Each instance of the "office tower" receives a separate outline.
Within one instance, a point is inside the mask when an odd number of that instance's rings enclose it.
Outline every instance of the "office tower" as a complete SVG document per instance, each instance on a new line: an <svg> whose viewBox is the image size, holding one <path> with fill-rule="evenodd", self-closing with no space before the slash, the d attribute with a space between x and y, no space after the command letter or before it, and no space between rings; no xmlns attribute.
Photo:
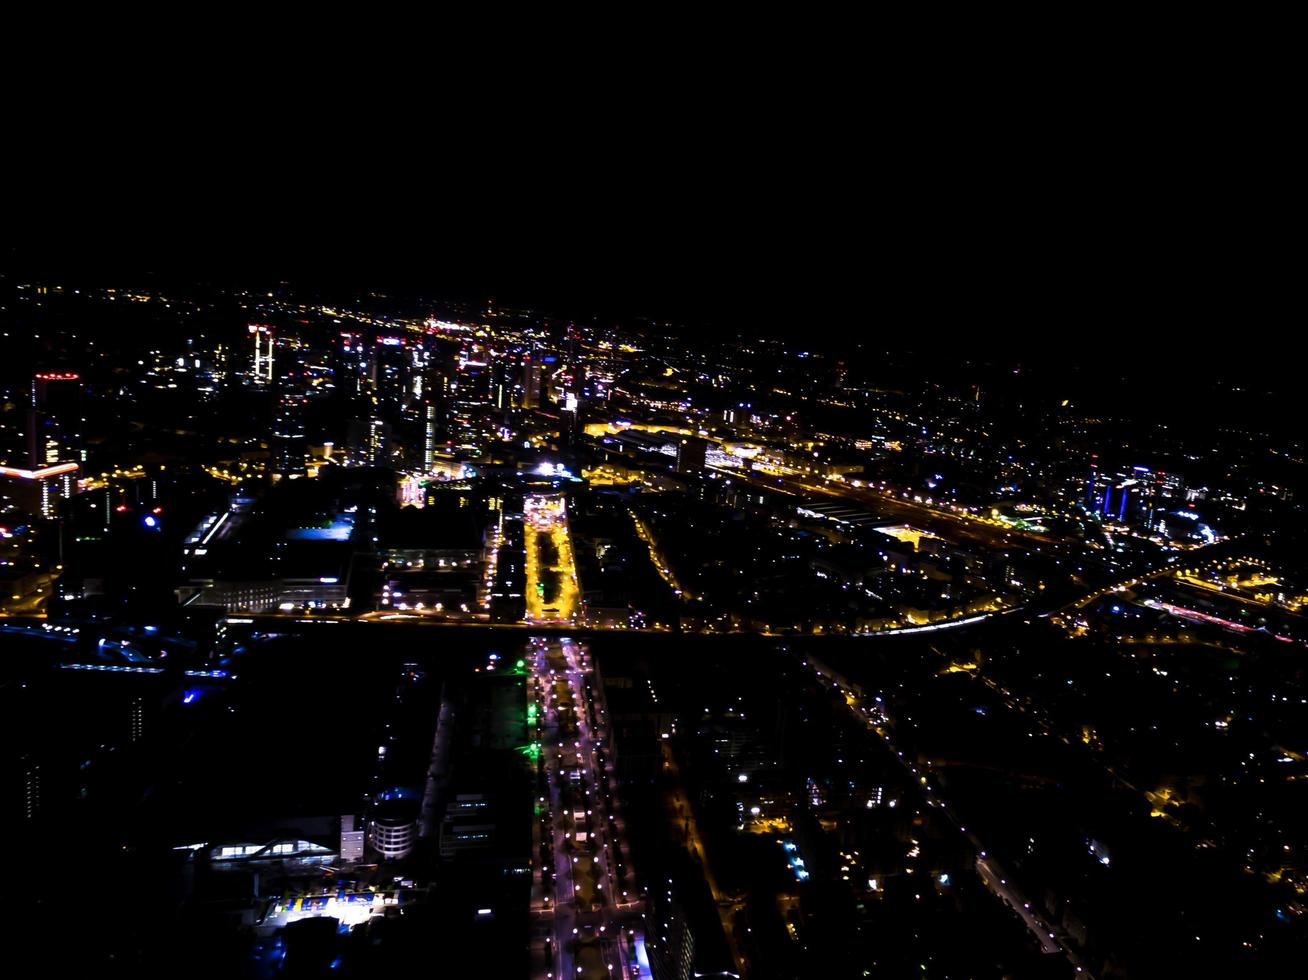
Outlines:
<svg viewBox="0 0 1308 980"><path fill-rule="evenodd" d="M434 466L437 431L437 406L429 399L424 406L424 439L423 468L425 472L431 472Z"/></svg>
<svg viewBox="0 0 1308 980"><path fill-rule="evenodd" d="M30 821L37 819L41 810L41 789L40 768L36 761L29 755L24 755L20 760L23 776L24 797L23 804L23 811L25 818Z"/></svg>
<svg viewBox="0 0 1308 980"><path fill-rule="evenodd" d="M26 512L48 518L57 516L59 501L71 498L76 491L78 463L68 462L43 467L35 470L0 466L0 477L11 479L16 482L0 484L0 497L10 498L15 506Z"/></svg>
<svg viewBox="0 0 1308 980"><path fill-rule="evenodd" d="M647 902L648 912L645 918L647 951L653 976L657 980L690 980L694 976L695 950L695 939L679 896L675 893L673 880L668 878L665 885L651 888Z"/></svg>
<svg viewBox="0 0 1308 980"><path fill-rule="evenodd" d="M258 324L249 324L247 328L253 341L254 352L252 377L255 384L271 384L274 377L274 338L271 326Z"/></svg>
<svg viewBox="0 0 1308 980"><path fill-rule="evenodd" d="M271 445L273 474L279 477L288 478L303 476L307 473L306 463L307 449L304 415L307 398L303 393L288 389L280 391L275 401Z"/></svg>
<svg viewBox="0 0 1308 980"><path fill-rule="evenodd" d="M43 372L33 376L27 426L28 448L28 463L31 469L36 470L61 462L85 462L82 443L83 415L81 382L79 374L63 372Z"/></svg>
<svg viewBox="0 0 1308 980"><path fill-rule="evenodd" d="M145 714L144 699L140 697L133 697L130 706L130 738L133 743L139 741L144 737L145 721Z"/></svg>
<svg viewBox="0 0 1308 980"><path fill-rule="evenodd" d="M511 364L507 358L502 357L497 359L491 364L490 391L491 403L495 410L497 417L506 425L510 422L513 405L513 386L511 380Z"/></svg>
<svg viewBox="0 0 1308 980"><path fill-rule="evenodd" d="M412 360L403 337L378 337L370 362L372 390L382 414L390 418L398 418L408 406L411 388Z"/></svg>
<svg viewBox="0 0 1308 980"><path fill-rule="evenodd" d="M570 392L565 395L564 406L560 414L560 437L563 443L568 446L574 446L579 442L582 431L581 412L581 403L576 394Z"/></svg>
<svg viewBox="0 0 1308 980"><path fill-rule="evenodd" d="M370 374L369 355L365 335L357 332L340 332L340 343L334 346L334 380L337 390L346 397L352 399L364 394L365 383Z"/></svg>
<svg viewBox="0 0 1308 980"><path fill-rule="evenodd" d="M678 442L676 460L676 471L680 473L702 473L705 467L707 440L692 436L682 436Z"/></svg>
<svg viewBox="0 0 1308 980"><path fill-rule="evenodd" d="M539 354L527 353L523 358L521 406L526 409L534 409L540 407L541 403L543 386L543 364Z"/></svg>
<svg viewBox="0 0 1308 980"><path fill-rule="evenodd" d="M354 419L349 422L346 441L346 464L353 466L385 466L389 460L389 450L391 438L391 425L380 419L371 419Z"/></svg>

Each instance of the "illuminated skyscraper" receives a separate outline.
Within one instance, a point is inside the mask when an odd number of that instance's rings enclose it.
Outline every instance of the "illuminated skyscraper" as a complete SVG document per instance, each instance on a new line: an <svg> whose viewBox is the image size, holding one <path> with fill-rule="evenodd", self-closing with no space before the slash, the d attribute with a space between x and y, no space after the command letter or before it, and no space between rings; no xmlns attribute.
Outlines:
<svg viewBox="0 0 1308 980"><path fill-rule="evenodd" d="M36 374L33 379L28 417L28 464L33 470L64 462L84 462L84 450L82 446L83 415L80 376L75 373L44 372Z"/></svg>
<svg viewBox="0 0 1308 980"><path fill-rule="evenodd" d="M21 760L24 790L23 811L25 818L30 821L35 819L39 816L41 809L41 790L40 767L32 757L24 755Z"/></svg>
<svg viewBox="0 0 1308 980"><path fill-rule="evenodd" d="M145 722L144 718L145 712L144 699L140 697L133 697L130 706L130 737L132 742L140 741L144 736Z"/></svg>
<svg viewBox="0 0 1308 980"><path fill-rule="evenodd" d="M425 472L430 472L434 468L437 427L437 406L429 399L424 406L424 439L423 468Z"/></svg>
<svg viewBox="0 0 1308 980"><path fill-rule="evenodd" d="M306 475L307 443L303 416L307 399L303 393L290 390L284 390L278 393L274 409L271 450L274 474L287 478Z"/></svg>
<svg viewBox="0 0 1308 980"><path fill-rule="evenodd" d="M10 497L20 509L45 517L54 517L58 514L59 501L70 498L76 490L76 473L79 465L74 462L65 462L33 470L0 466L0 477L11 478L14 482L5 485L3 496Z"/></svg>
<svg viewBox="0 0 1308 980"><path fill-rule="evenodd" d="M335 360L334 379L337 390L347 397L353 398L364 394L365 380L370 376L369 353L365 345L365 337L362 333L352 332L341 332L340 343L334 347Z"/></svg>
<svg viewBox="0 0 1308 980"><path fill-rule="evenodd" d="M397 419L408 406L411 390L411 377L413 373L412 357L404 337L378 336L371 354L370 365L372 390L382 414Z"/></svg>
<svg viewBox="0 0 1308 980"><path fill-rule="evenodd" d="M391 425L380 419L354 419L349 422L346 443L346 464L353 466L384 466L389 460L391 433Z"/></svg>
<svg viewBox="0 0 1308 980"><path fill-rule="evenodd" d="M248 330L254 342L254 353L252 377L256 384L269 384L273 381L274 339L271 326L256 324L248 324Z"/></svg>
<svg viewBox="0 0 1308 980"><path fill-rule="evenodd" d="M510 361L502 357L497 359L492 363L490 380L491 390L491 403L495 410L498 417L505 425L509 424L513 405L513 386L510 373L511 365Z"/></svg>
<svg viewBox="0 0 1308 980"><path fill-rule="evenodd" d="M529 353L524 356L523 363L522 384L523 390L521 403L523 408L528 409L538 408L541 403L543 384L543 365L539 355Z"/></svg>

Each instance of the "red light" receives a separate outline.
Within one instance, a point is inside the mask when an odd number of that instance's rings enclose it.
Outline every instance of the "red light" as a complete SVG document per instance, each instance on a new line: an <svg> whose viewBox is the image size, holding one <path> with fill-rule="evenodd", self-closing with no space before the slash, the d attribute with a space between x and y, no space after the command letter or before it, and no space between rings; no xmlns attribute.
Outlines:
<svg viewBox="0 0 1308 980"><path fill-rule="evenodd" d="M155 514L161 514L163 509L161 506L157 506L151 511Z"/></svg>
<svg viewBox="0 0 1308 980"><path fill-rule="evenodd" d="M126 504L120 504L115 508L116 512L120 513L125 512L129 509Z"/></svg>

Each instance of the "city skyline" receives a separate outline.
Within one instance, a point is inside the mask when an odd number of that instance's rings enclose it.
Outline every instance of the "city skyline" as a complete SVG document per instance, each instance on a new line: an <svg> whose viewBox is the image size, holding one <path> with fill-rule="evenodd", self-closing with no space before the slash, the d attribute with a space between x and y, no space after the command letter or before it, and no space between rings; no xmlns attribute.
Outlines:
<svg viewBox="0 0 1308 980"><path fill-rule="evenodd" d="M593 60L532 65L536 78L514 80L500 45L466 67L443 35L435 58L389 60L384 94L275 57L162 73L120 51L78 98L19 120L0 259L0 826L15 909L4 932L9 971L112 977L464 977L603 980L1299 976L1308 946L1308 564L1308 465L1299 377L1291 129L1277 57L1247 68L1177 28L1087 50L1051 33L1019 60L978 37L792 29L778 47L736 23L730 35L694 32L729 91L676 57L619 56L645 83L631 89ZM52 93L56 59L15 90Z"/></svg>

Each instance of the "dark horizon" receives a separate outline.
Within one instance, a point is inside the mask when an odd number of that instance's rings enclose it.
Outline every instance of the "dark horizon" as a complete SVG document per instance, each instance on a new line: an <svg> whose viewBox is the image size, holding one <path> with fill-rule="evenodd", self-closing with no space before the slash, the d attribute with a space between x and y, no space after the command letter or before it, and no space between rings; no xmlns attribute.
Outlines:
<svg viewBox="0 0 1308 980"><path fill-rule="evenodd" d="M169 282L209 282L221 288L288 281L300 289L375 290L533 308L564 318L668 321L726 338L755 332L801 339L821 332L909 331L986 344L1042 342L1084 351L1110 342L1114 333L1169 332L1186 346L1239 335L1236 357L1265 361L1298 330L1292 251L1286 248L1292 183L1272 103L1236 110L1230 99L1161 106L1120 81L1102 91L1102 104L1038 93L967 115L968 101L940 117L899 104L886 128L862 134L838 103L824 104L786 139L760 107L746 111L733 130L690 117L684 145L639 131L616 132L602 148L583 141L576 156L555 148L437 147L417 136L411 151L393 160L282 153L275 143L213 146L196 131L171 138L104 134L93 169L65 133L26 164L49 166L19 183L0 250L0 269L27 275L71 274L117 280L150 274Z"/></svg>
<svg viewBox="0 0 1308 980"><path fill-rule="evenodd" d="M978 242L971 265L946 250L920 262L904 255L856 269L845 255L828 267L825 256L765 255L764 245L746 251L741 238L732 263L715 266L702 249L682 258L683 268L665 270L656 263L656 245L608 254L591 243L532 257L513 247L497 250L390 238L373 248L312 239L249 240L233 231L210 239L193 230L185 234L61 237L8 248L0 258L0 273L46 281L63 278L86 285L129 284L152 288L273 289L284 284L294 293L348 301L376 292L413 306L459 303L468 308L529 309L560 322L650 325L717 341L769 337L830 352L931 352L948 359L979 358L1001 363L1111 368L1158 356L1182 372L1163 386L1184 390L1189 374L1219 376L1278 388L1295 375L1293 359L1278 356L1292 336L1290 300L1253 255L1235 258L1225 270L1202 242L1188 244L1150 274L1138 253L1136 268L1106 269L1090 264L1085 249L1066 257L1021 251L1021 263L985 253Z"/></svg>

